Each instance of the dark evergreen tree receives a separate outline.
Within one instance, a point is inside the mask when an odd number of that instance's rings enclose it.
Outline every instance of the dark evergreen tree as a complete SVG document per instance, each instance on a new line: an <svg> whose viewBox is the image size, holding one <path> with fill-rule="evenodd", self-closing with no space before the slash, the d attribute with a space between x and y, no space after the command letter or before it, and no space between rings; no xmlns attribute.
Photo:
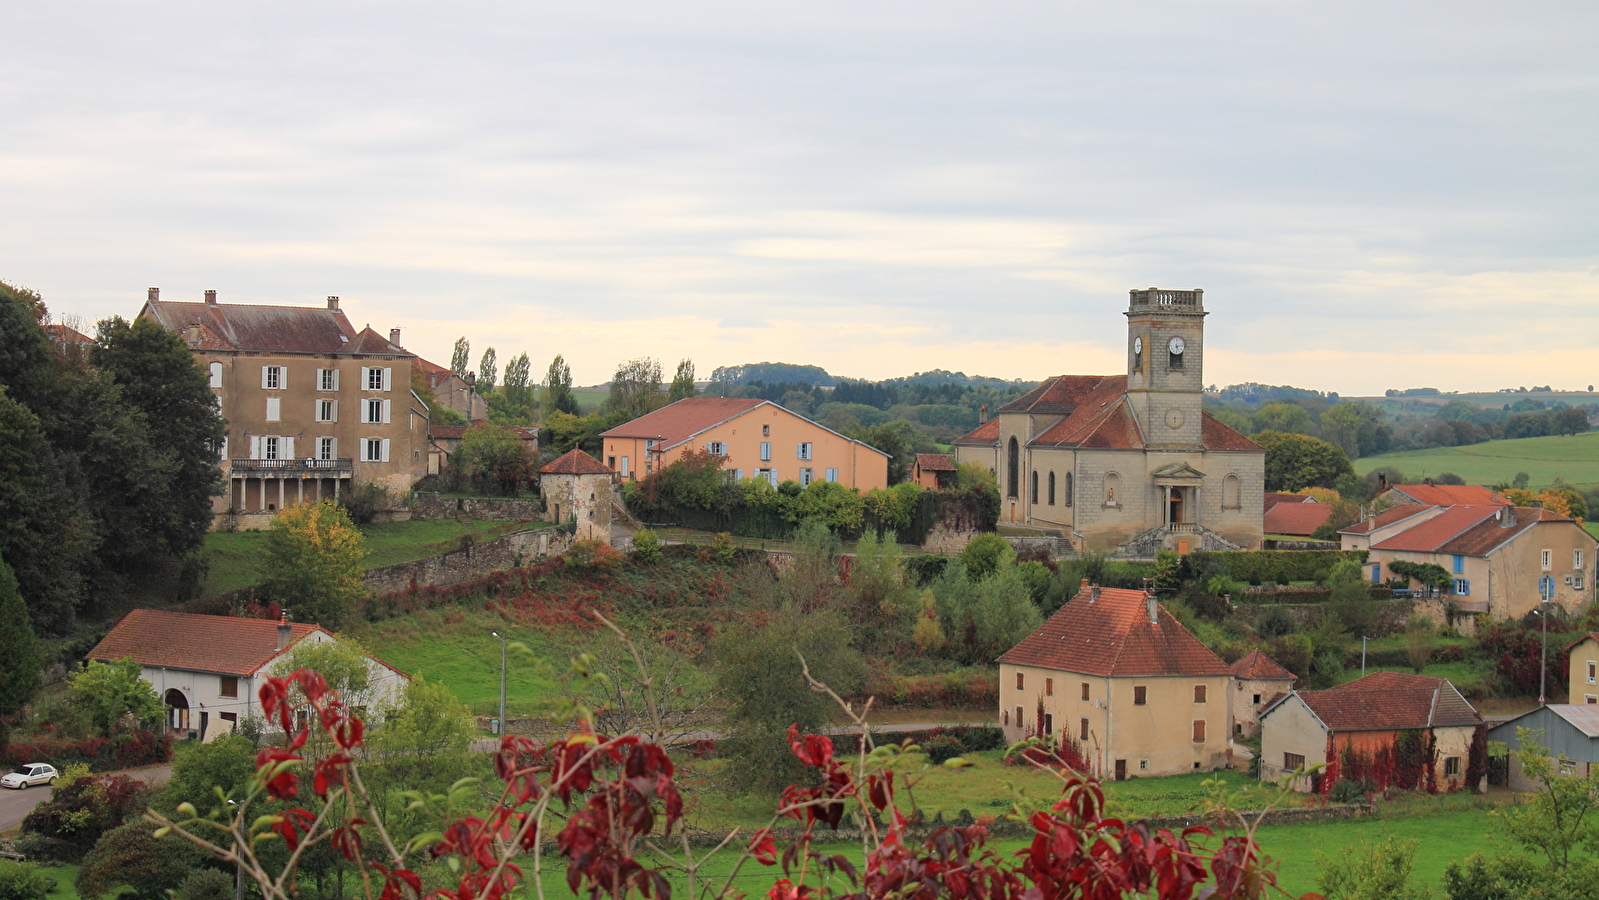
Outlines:
<svg viewBox="0 0 1599 900"><path fill-rule="evenodd" d="M18 713L37 694L42 682L43 651L31 626L30 618L11 568L0 558L0 647L6 648L0 655L0 744L4 743Z"/></svg>

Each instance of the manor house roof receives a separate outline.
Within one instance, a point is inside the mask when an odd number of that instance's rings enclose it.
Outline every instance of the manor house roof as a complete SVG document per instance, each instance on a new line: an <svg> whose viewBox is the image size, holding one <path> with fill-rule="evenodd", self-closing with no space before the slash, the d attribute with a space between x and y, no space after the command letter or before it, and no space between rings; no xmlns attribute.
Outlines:
<svg viewBox="0 0 1599 900"><path fill-rule="evenodd" d="M1164 607L1154 604L1155 618L1152 622L1149 609L1153 595L1144 591L1090 586L1084 581L1078 594L1035 631L999 658L999 662L1102 676L1227 675L1233 670L1185 629Z"/></svg>
<svg viewBox="0 0 1599 900"><path fill-rule="evenodd" d="M168 301L156 299L146 301L144 311L166 329L185 337L194 348L211 350L329 355L382 355L394 357L411 357L410 353L368 327L357 331L337 306L312 307Z"/></svg>

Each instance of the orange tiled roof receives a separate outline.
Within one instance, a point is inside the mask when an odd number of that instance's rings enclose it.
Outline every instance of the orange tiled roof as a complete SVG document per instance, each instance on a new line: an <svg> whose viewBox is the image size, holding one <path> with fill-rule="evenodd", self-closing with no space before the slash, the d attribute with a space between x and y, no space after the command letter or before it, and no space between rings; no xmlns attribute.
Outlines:
<svg viewBox="0 0 1599 900"><path fill-rule="evenodd" d="M1406 484L1390 486L1389 491L1403 494L1417 503L1436 506L1475 505L1510 505L1510 501L1491 489L1483 486L1473 485Z"/></svg>
<svg viewBox="0 0 1599 900"><path fill-rule="evenodd" d="M277 657L278 623L273 620L189 614L168 611L142 609L129 612L87 656L90 660L109 661L130 657L141 665L240 676L252 675ZM321 628L312 624L290 623L290 646Z"/></svg>
<svg viewBox="0 0 1599 900"><path fill-rule="evenodd" d="M73 343L90 344L95 343L94 339L68 326L60 324L47 324L45 328L51 340L59 344Z"/></svg>
<svg viewBox="0 0 1599 900"><path fill-rule="evenodd" d="M1397 672L1377 672L1351 682L1323 691L1302 691L1297 694L1325 725L1334 732L1363 731L1381 731L1420 728L1476 726L1484 720L1447 679Z"/></svg>
<svg viewBox="0 0 1599 900"><path fill-rule="evenodd" d="M1263 533L1299 536L1308 536L1324 525L1331 514L1332 508L1331 504L1313 503L1281 503L1267 509L1263 518Z"/></svg>
<svg viewBox="0 0 1599 900"><path fill-rule="evenodd" d="M916 465L923 471L933 472L946 471L952 472L957 470L952 457L947 454L916 454L915 459Z"/></svg>
<svg viewBox="0 0 1599 900"><path fill-rule="evenodd" d="M953 442L954 445L965 446L994 446L998 439L999 431L999 419L991 418L987 422L980 424L977 428Z"/></svg>
<svg viewBox="0 0 1599 900"><path fill-rule="evenodd" d="M1151 622L1146 601L1152 595L1140 590L1089 587L1085 582L1078 594L1040 627L999 658L999 662L1103 676L1229 675L1230 667L1189 633L1169 612L1156 604L1157 622Z"/></svg>
<svg viewBox="0 0 1599 900"><path fill-rule="evenodd" d="M615 475L614 471L580 449L575 448L567 453L538 470L541 474L596 475Z"/></svg>
<svg viewBox="0 0 1599 900"><path fill-rule="evenodd" d="M1230 667L1235 677L1244 680L1287 680L1292 681L1298 678L1292 672L1283 667L1257 648L1238 660Z"/></svg>
<svg viewBox="0 0 1599 900"><path fill-rule="evenodd" d="M1499 506L1454 506L1445 509L1442 513L1418 523L1372 545L1373 550L1425 552L1437 552L1443 546L1463 534L1469 529L1487 520L1492 521Z"/></svg>
<svg viewBox="0 0 1599 900"><path fill-rule="evenodd" d="M1432 507L1420 504L1408 504L1390 508L1381 512L1374 516L1341 529L1339 533L1360 534L1368 534L1378 529L1430 510Z"/></svg>
<svg viewBox="0 0 1599 900"><path fill-rule="evenodd" d="M1274 506L1281 503L1300 504L1317 501L1308 496L1296 494L1276 492L1266 492L1263 496L1264 509L1269 510Z"/></svg>
<svg viewBox="0 0 1599 900"><path fill-rule="evenodd" d="M1495 517L1488 518L1471 527L1437 548L1437 552L1445 554L1471 556L1483 556L1535 525L1547 522L1574 522L1570 519L1541 508L1506 507ZM1514 521L1508 523L1503 519L1507 515L1513 515Z"/></svg>
<svg viewBox="0 0 1599 900"><path fill-rule="evenodd" d="M660 438L659 449L669 449L717 425L747 413L769 402L760 399L695 397L683 399L604 432L601 437Z"/></svg>
<svg viewBox="0 0 1599 900"><path fill-rule="evenodd" d="M1022 396L1000 407L999 412L1027 412L1035 414L1070 415L1105 379L1121 378L1125 385L1125 376L1082 375L1062 375L1049 378Z"/></svg>
<svg viewBox="0 0 1599 900"><path fill-rule="evenodd" d="M1207 411L1202 411L1202 444L1208 450L1251 451L1264 451L1260 445L1220 421Z"/></svg>

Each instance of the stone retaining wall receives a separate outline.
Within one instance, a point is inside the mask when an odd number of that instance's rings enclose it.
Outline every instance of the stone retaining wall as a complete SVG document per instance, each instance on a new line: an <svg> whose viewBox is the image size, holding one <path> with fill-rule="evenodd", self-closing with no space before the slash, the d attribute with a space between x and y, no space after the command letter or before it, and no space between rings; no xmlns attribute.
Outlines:
<svg viewBox="0 0 1599 900"><path fill-rule="evenodd" d="M940 524L931 529L922 546L925 553L947 555L958 554L964 549L968 542L982 532L975 531L957 531Z"/></svg>
<svg viewBox="0 0 1599 900"><path fill-rule="evenodd" d="M460 514L484 521L539 521L544 517L543 500L539 497L499 498L469 498L445 497L435 492L418 492L411 494L410 509L412 517L419 519L434 519L453 518Z"/></svg>
<svg viewBox="0 0 1599 900"><path fill-rule="evenodd" d="M532 564L563 552L570 547L571 538L552 527L511 533L492 541L468 545L440 556L367 570L365 580L366 588L371 595L391 594L426 586L449 586L477 579L494 572Z"/></svg>

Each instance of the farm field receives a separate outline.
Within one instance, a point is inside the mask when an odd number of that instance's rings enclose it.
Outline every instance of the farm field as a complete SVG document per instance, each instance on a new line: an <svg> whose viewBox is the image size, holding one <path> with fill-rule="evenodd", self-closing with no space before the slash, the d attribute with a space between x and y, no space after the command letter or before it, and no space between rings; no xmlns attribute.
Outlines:
<svg viewBox="0 0 1599 900"><path fill-rule="evenodd" d="M370 524L361 527L368 552L367 567L380 567L439 555L458 546L461 537L470 534L478 541L491 540L508 532L530 527L524 523L445 519ZM203 552L210 567L202 594L210 596L244 588L258 583L264 578L260 570L267 535L265 531L214 532L207 535Z"/></svg>
<svg viewBox="0 0 1599 900"><path fill-rule="evenodd" d="M1558 479L1575 486L1599 485L1599 431L1585 434L1492 441L1467 446L1408 451L1361 458L1353 461L1357 473L1364 474L1382 466L1396 467L1412 480L1452 472L1471 484L1492 484L1509 481L1519 472L1527 472L1534 488L1548 487Z"/></svg>

